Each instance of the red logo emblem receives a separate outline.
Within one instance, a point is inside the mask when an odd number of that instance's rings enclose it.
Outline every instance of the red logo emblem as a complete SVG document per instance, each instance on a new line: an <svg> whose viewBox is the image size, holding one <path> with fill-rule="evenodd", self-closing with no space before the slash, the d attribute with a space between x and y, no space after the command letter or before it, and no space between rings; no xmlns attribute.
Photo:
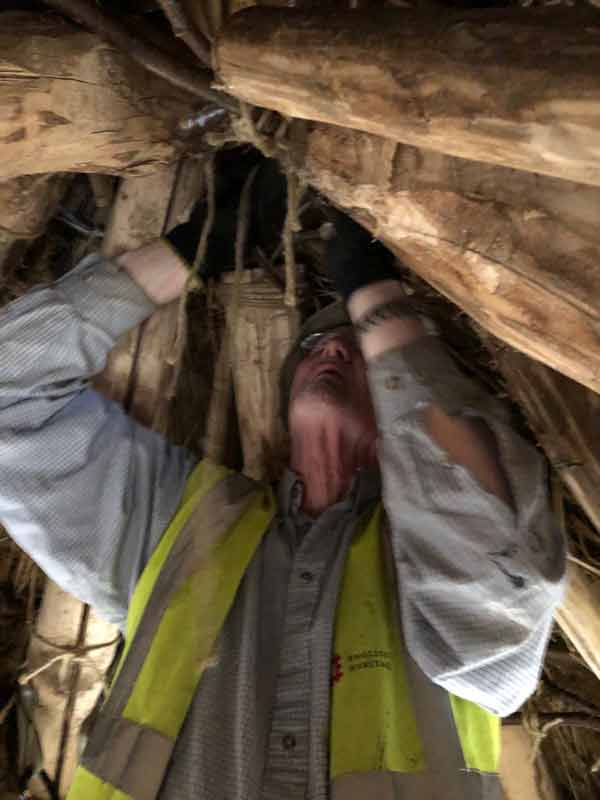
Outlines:
<svg viewBox="0 0 600 800"><path fill-rule="evenodd" d="M342 667L342 658L338 655L334 655L332 658L332 665L331 682L332 686L334 685L342 679L344 675Z"/></svg>

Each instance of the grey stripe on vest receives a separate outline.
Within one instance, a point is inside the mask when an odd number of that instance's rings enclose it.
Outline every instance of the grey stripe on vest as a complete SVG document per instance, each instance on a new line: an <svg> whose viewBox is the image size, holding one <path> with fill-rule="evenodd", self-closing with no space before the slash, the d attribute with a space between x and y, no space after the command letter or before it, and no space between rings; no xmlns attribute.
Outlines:
<svg viewBox="0 0 600 800"><path fill-rule="evenodd" d="M210 554L213 547L243 512L258 484L239 474L231 474L216 484L205 496L191 514L175 541L159 575L144 611L134 640L105 706L95 722L88 745L82 757L82 765L101 779L131 795L134 784L132 779L133 771L125 768L134 760L147 765L156 757L156 763L152 770L153 787L150 792L150 777L142 782L149 790L142 795L133 791L134 800L151 800L158 792L163 778L155 773L166 769L175 742L147 728L148 736L140 736L142 726L121 717L149 651L154 637L173 595L190 575L194 573ZM107 749L112 753L119 753L119 757L108 760L101 754ZM142 751L141 746L147 744L150 752Z"/></svg>
<svg viewBox="0 0 600 800"><path fill-rule="evenodd" d="M329 732L331 698L330 691L319 691L318 684L325 680L330 684L331 662L335 637L335 624L336 610L342 585L344 572L351 542L357 533L363 529L373 512L372 506L358 518L349 530L345 532L343 540L337 550L330 566L330 571L338 591L326 594L319 605L318 613L313 619L311 635L314 639L330 643L328 647L312 648L312 652L318 660L312 664L312 679L311 696L324 696L324 702L315 705L311 711L320 720L312 720L317 725L313 728ZM326 797L329 781L329 736L311 736L310 741L310 763L319 766L309 772L308 797Z"/></svg>
<svg viewBox="0 0 600 800"><path fill-rule="evenodd" d="M426 771L422 774L426 779L427 789L423 788L423 798L419 795L420 800L430 797L434 800L499 800L503 797L499 776L494 773L482 773L467 768L453 714L449 694L430 680L406 651L405 660L418 731L425 751Z"/></svg>
<svg viewBox="0 0 600 800"><path fill-rule="evenodd" d="M105 728L108 739L101 741L96 736L91 740L86 750L86 762L93 764L92 768L95 774L119 788L123 792L138 800L151 800L155 798L170 760L173 746L171 740L156 731L123 718L106 720Z"/></svg>
<svg viewBox="0 0 600 800"><path fill-rule="evenodd" d="M345 774L336 779L332 787L332 800L394 800L447 800L448 794L432 785L428 773L400 773L377 771L377 772ZM477 800L502 800L503 794L497 775L470 771L462 773L462 798L477 798Z"/></svg>
<svg viewBox="0 0 600 800"><path fill-rule="evenodd" d="M418 790L419 800L486 800L499 800L503 795L499 777L493 773L481 773L467 768L452 709L450 695L428 678L410 654L406 645L402 642L405 667L418 732L423 746L425 758L425 770L421 773L389 773L387 794L381 795L381 800L389 798L399 799L413 796L404 793L410 786L410 792ZM383 539L389 578L395 583L395 575L391 568L393 560L387 519L383 528ZM399 592L394 590L394 612L399 630L401 630L401 616L398 602ZM417 785L412 786L411 781L416 781ZM484 788L487 794L482 793Z"/></svg>
<svg viewBox="0 0 600 800"><path fill-rule="evenodd" d="M464 793L464 782L462 778L466 769L466 765L452 711L449 693L430 681L405 648L404 658L417 727L424 749L426 768L431 784L439 789L438 797L443 797L447 800L466 800L469 796Z"/></svg>

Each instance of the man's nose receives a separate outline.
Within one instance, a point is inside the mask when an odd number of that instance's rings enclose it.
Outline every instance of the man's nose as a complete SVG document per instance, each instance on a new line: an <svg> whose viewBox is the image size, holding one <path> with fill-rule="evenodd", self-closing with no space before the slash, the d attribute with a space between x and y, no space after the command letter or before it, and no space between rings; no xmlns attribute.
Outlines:
<svg viewBox="0 0 600 800"><path fill-rule="evenodd" d="M336 358L341 360L346 363L350 362L351 358L350 346L340 337L333 336L324 342L321 351L322 356L334 359Z"/></svg>

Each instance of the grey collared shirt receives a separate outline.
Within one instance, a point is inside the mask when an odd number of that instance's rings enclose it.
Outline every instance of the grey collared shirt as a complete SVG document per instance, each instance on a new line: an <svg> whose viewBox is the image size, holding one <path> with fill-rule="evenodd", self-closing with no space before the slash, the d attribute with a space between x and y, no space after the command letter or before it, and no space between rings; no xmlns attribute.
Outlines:
<svg viewBox="0 0 600 800"><path fill-rule="evenodd" d="M427 336L405 349L388 352L368 367L380 431L380 463L406 646L425 674L442 687L502 715L513 712L535 688L556 605L560 601L564 572L564 544L548 510L543 460L508 425L500 407L459 372L436 338ZM151 314L154 306L126 274L100 256L91 256L55 284L32 291L0 311L0 519L10 533L57 583L93 606L106 617L123 626L134 585L178 505L196 457L137 424L89 387L89 378L101 370L118 336ZM310 524L293 506L295 478L289 473L279 486L280 510L248 569L219 641L217 657L190 709L161 792L162 798L226 798L326 797L330 660L335 606L344 559L358 516L378 495L370 475L358 475L350 495ZM483 489L466 469L450 462L421 426L421 409L434 401L453 413L482 417L493 432L514 500L514 511Z"/></svg>

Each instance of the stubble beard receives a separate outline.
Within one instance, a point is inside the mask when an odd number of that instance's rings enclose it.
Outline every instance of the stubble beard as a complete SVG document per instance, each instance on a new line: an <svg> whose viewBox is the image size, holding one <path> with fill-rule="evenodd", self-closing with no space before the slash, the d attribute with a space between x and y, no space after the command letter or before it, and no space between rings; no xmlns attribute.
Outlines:
<svg viewBox="0 0 600 800"><path fill-rule="evenodd" d="M342 381L327 375L321 375L311 381L301 390L297 396L297 401L312 403L316 405L323 405L329 409L334 408L338 408L341 410L349 406L349 398L347 388Z"/></svg>

